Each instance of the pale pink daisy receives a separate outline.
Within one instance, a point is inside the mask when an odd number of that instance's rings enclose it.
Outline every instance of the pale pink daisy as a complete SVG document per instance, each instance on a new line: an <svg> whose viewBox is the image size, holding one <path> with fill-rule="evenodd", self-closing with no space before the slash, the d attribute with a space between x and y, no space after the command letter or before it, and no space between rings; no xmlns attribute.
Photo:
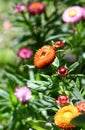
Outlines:
<svg viewBox="0 0 85 130"><path fill-rule="evenodd" d="M29 88L25 86L21 86L23 87L16 87L14 95L16 96L19 101L23 104L27 103L31 98L32 97L31 92Z"/></svg>
<svg viewBox="0 0 85 130"><path fill-rule="evenodd" d="M62 16L62 20L65 22L70 24L78 22L83 18L83 14L82 7L78 6L73 6L68 8L63 12Z"/></svg>
<svg viewBox="0 0 85 130"><path fill-rule="evenodd" d="M32 57L33 53L33 52L30 48L24 47L23 47L19 49L17 53L18 56L22 59L30 59Z"/></svg>

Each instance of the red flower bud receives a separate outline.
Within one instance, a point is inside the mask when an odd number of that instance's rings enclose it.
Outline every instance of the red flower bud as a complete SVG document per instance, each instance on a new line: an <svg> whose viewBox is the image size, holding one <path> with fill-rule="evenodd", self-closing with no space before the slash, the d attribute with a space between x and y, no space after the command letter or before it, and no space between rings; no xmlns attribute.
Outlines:
<svg viewBox="0 0 85 130"><path fill-rule="evenodd" d="M58 69L58 75L61 76L66 76L68 73L68 69L62 66Z"/></svg>
<svg viewBox="0 0 85 130"><path fill-rule="evenodd" d="M65 95L61 95L60 97L59 95L56 101L56 104L59 106L64 106L68 104L70 99L66 96Z"/></svg>
<svg viewBox="0 0 85 130"><path fill-rule="evenodd" d="M56 43L55 41L53 46L59 48L63 47L64 45L63 41L56 41Z"/></svg>

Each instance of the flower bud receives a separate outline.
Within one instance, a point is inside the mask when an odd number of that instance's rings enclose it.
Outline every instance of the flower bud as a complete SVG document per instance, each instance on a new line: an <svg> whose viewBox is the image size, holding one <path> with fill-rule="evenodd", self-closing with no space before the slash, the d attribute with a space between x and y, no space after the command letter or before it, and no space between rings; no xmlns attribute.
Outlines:
<svg viewBox="0 0 85 130"><path fill-rule="evenodd" d="M68 69L66 67L62 66L58 69L58 75L61 76L66 76L68 73Z"/></svg>

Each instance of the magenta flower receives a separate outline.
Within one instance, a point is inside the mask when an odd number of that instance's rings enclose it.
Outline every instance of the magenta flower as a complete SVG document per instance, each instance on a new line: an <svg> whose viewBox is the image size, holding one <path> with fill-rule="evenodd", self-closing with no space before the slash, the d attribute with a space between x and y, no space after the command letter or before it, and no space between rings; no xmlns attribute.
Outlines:
<svg viewBox="0 0 85 130"><path fill-rule="evenodd" d="M18 5L15 7L13 12L15 13L24 12L25 8L26 7L22 5Z"/></svg>
<svg viewBox="0 0 85 130"><path fill-rule="evenodd" d="M27 9L29 12L29 13L33 15L38 14L42 14L45 10L45 5L43 3L39 2L32 2L27 5Z"/></svg>
<svg viewBox="0 0 85 130"><path fill-rule="evenodd" d="M67 23L72 24L70 23L75 23L81 20L83 16L83 12L81 7L79 6L73 6L68 8L63 12L62 16L62 20Z"/></svg>
<svg viewBox="0 0 85 130"><path fill-rule="evenodd" d="M17 53L18 56L22 59L30 59L32 57L33 53L33 52L30 48L24 47L22 48L20 48Z"/></svg>
<svg viewBox="0 0 85 130"><path fill-rule="evenodd" d="M16 93L14 93L18 100L23 104L27 103L31 98L32 96L31 97L31 92L29 88L25 86L21 86L23 87L16 87L15 92Z"/></svg>

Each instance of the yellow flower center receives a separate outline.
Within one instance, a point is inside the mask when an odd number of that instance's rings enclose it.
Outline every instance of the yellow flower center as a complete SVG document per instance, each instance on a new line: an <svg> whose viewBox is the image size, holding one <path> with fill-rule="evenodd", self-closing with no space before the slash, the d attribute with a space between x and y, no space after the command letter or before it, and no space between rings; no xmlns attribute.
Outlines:
<svg viewBox="0 0 85 130"><path fill-rule="evenodd" d="M68 14L71 18L72 17L76 16L77 12L77 10L76 9L72 9L70 10L69 10Z"/></svg>
<svg viewBox="0 0 85 130"><path fill-rule="evenodd" d="M66 118L68 118L72 116L72 113L68 111L64 113L63 112L63 117Z"/></svg>
<svg viewBox="0 0 85 130"><path fill-rule="evenodd" d="M38 3L34 3L33 5L32 3L32 8L36 9L40 9L40 4Z"/></svg>

